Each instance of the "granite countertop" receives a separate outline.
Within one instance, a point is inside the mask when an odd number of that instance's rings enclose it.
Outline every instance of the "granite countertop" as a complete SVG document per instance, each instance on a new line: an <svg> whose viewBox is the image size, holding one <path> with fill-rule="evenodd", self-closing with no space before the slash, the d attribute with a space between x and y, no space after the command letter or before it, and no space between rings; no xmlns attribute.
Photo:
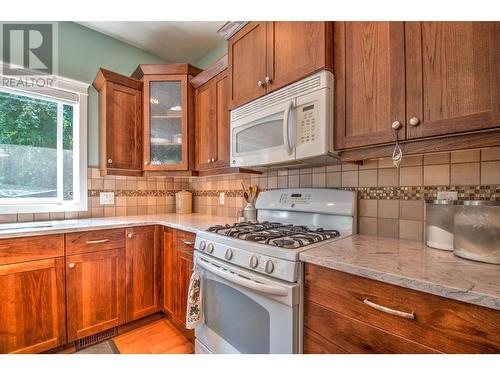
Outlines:
<svg viewBox="0 0 500 375"><path fill-rule="evenodd" d="M116 217L91 218L87 219L63 220L52 221L5 224L0 224L0 239L62 233L102 229L121 228L134 226L151 225L163 225L191 232L195 232L199 230L205 230L209 227L218 224L234 223L235 219L230 217L225 217L200 214L173 214L144 215Z"/></svg>
<svg viewBox="0 0 500 375"><path fill-rule="evenodd" d="M301 253L299 257L302 261L392 284L465 302L500 310L500 265L496 265L467 260L454 256L452 252L433 249L428 247L423 243L415 241L392 239L363 235L355 235L340 240L321 244L314 248Z"/></svg>

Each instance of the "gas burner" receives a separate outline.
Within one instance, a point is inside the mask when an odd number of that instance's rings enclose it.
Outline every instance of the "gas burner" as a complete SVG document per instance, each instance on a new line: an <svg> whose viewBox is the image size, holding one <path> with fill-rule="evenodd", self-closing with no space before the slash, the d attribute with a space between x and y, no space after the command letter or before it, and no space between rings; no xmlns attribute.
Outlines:
<svg viewBox="0 0 500 375"><path fill-rule="evenodd" d="M334 230L326 230L322 228L311 229L306 226L264 221L265 222L249 222L221 225L217 225L209 228L208 231L223 235L248 241L266 244L289 249L295 249L318 242L338 237L340 235L338 231Z"/></svg>

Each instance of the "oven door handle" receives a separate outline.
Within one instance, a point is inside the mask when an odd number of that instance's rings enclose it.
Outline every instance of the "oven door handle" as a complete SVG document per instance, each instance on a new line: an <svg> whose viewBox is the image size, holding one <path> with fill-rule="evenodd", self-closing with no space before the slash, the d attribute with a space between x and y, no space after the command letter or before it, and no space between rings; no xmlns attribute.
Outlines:
<svg viewBox="0 0 500 375"><path fill-rule="evenodd" d="M279 296L284 296L288 295L288 291L284 288L279 286L273 286L260 283L238 276L226 271L224 271L206 262L198 260L197 263L199 266L212 273L226 280L252 290L258 291L267 294Z"/></svg>
<svg viewBox="0 0 500 375"><path fill-rule="evenodd" d="M289 134L289 115L293 105L293 101L290 101L287 106L284 113L283 128L283 136L286 149L288 155L291 155L293 150L292 151L292 146L290 145Z"/></svg>

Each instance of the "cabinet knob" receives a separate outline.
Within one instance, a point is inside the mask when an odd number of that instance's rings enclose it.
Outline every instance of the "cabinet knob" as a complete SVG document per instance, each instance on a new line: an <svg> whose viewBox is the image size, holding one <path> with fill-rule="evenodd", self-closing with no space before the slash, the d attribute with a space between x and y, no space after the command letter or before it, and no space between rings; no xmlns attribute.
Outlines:
<svg viewBox="0 0 500 375"><path fill-rule="evenodd" d="M212 158L211 160L212 164L215 160L215 158Z"/></svg>
<svg viewBox="0 0 500 375"><path fill-rule="evenodd" d="M401 126L401 125L400 121L396 121L398 120L394 121L391 125L391 128L395 130L398 130Z"/></svg>
<svg viewBox="0 0 500 375"><path fill-rule="evenodd" d="M266 78L265 76L265 83L268 84L272 83L272 79L271 78L267 76Z"/></svg>
<svg viewBox="0 0 500 375"><path fill-rule="evenodd" d="M146 161L145 160L144 165L149 165L149 163L150 162Z"/></svg>
<svg viewBox="0 0 500 375"><path fill-rule="evenodd" d="M68 268L73 269L75 267L75 263L69 263L68 266Z"/></svg>
<svg viewBox="0 0 500 375"><path fill-rule="evenodd" d="M112 159L109 159L107 160L108 164L112 164Z"/></svg>
<svg viewBox="0 0 500 375"><path fill-rule="evenodd" d="M264 85L265 84L261 81L258 81L257 83L258 87L263 87Z"/></svg>
<svg viewBox="0 0 500 375"><path fill-rule="evenodd" d="M409 125L412 126L417 126L420 122L420 121L418 117L411 117L409 120Z"/></svg>
<svg viewBox="0 0 500 375"><path fill-rule="evenodd" d="M127 237L129 238L129 239L133 237L133 234L132 233L128 233Z"/></svg>
<svg viewBox="0 0 500 375"><path fill-rule="evenodd" d="M208 158L207 163L210 163L211 160L209 159Z"/></svg>

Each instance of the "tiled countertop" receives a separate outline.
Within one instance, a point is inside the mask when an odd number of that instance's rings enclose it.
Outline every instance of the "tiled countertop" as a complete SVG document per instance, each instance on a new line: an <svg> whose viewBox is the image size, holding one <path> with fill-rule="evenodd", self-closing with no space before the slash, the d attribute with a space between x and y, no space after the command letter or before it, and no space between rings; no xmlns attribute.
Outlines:
<svg viewBox="0 0 500 375"><path fill-rule="evenodd" d="M119 228L134 226L151 225L163 225L187 231L194 232L198 230L205 230L209 227L218 224L234 223L235 219L230 217L224 217L201 214L160 214L156 215L146 215L115 217L96 218L72 220L65 220L38 222L7 224L0 225L0 238L11 238L50 234L102 229Z"/></svg>
<svg viewBox="0 0 500 375"><path fill-rule="evenodd" d="M300 253L300 257L302 261L392 284L457 300L500 310L500 265L495 265L461 259L449 251L443 251L429 248L420 242L385 238L363 235L356 235L339 240L322 244L310 250Z"/></svg>

